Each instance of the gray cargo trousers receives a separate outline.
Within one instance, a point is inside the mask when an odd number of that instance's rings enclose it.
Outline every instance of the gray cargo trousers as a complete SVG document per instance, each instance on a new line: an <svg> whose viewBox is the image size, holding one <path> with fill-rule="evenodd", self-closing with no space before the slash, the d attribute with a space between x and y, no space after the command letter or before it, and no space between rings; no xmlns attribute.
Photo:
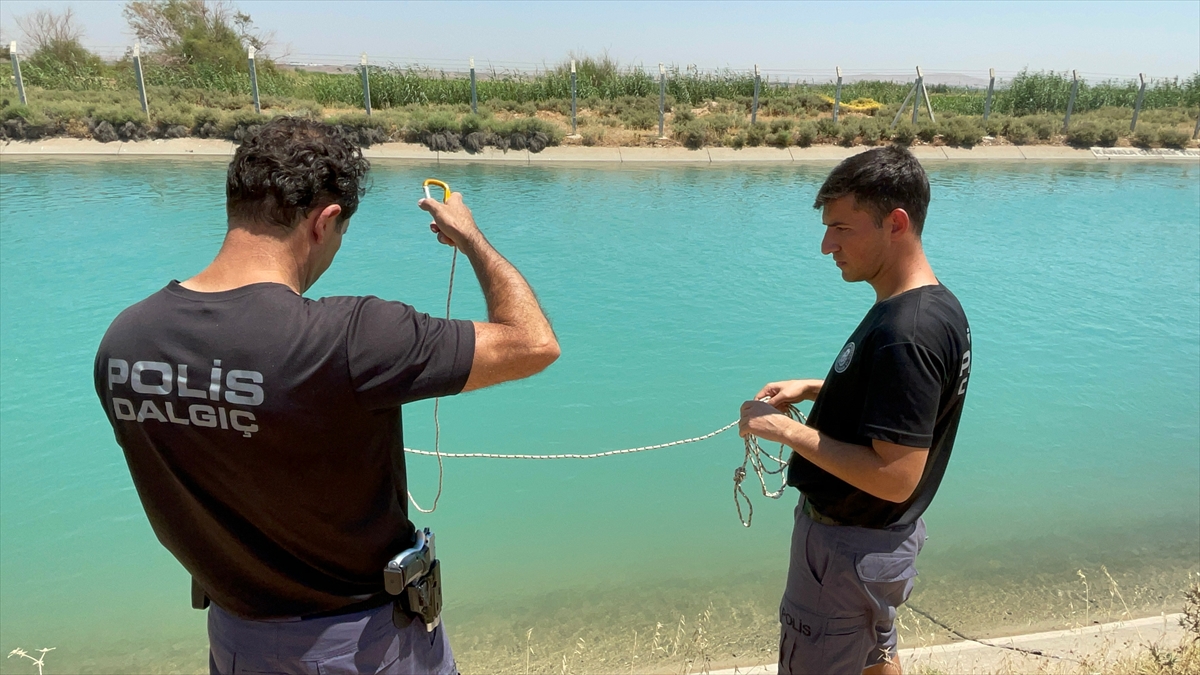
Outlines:
<svg viewBox="0 0 1200 675"><path fill-rule="evenodd" d="M866 668L896 658L895 620L897 608L909 597L916 575L915 560L927 537L923 521L887 529L876 529L815 523L803 510L803 498L796 508L787 584L780 608L781 634L778 672L782 675L809 673L825 675L858 675Z"/></svg>
<svg viewBox="0 0 1200 675"><path fill-rule="evenodd" d="M269 621L256 621L239 618L228 613L213 603L208 610L208 629L210 642L209 675L457 675L458 671L442 624L429 633L420 619L399 630L393 625L392 605L341 615L319 618Z"/></svg>

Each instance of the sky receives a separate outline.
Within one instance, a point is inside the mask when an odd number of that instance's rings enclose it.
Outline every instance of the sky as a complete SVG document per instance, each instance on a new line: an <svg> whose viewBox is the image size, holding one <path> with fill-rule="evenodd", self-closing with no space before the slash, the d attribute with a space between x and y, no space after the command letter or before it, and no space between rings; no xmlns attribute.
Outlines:
<svg viewBox="0 0 1200 675"><path fill-rule="evenodd" d="M925 72L960 73L983 78L992 67L1002 79L1023 69L1064 71L1074 69L1089 79L1186 76L1200 70L1200 0L1159 2L515 2L399 2L242 0L232 3L275 37L270 53L290 63L356 64L362 51L375 63L412 64L459 70L473 57L479 68L528 69L560 62L571 55L608 55L624 65L693 64L702 69L752 69L756 64L773 78L830 79L836 66L848 74L906 75L921 65ZM84 44L109 57L119 56L134 40L122 15L123 2L6 0L0 4L0 30L5 40L21 39L14 18L41 7L57 11L71 6L85 31Z"/></svg>

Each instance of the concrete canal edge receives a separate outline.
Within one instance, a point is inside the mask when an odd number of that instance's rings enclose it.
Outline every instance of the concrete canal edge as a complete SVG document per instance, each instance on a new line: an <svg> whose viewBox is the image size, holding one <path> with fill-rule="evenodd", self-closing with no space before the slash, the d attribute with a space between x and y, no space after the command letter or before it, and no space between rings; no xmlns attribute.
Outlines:
<svg viewBox="0 0 1200 675"><path fill-rule="evenodd" d="M682 148L556 146L535 153L488 148L479 153L431 151L423 145L403 143L382 143L363 149L364 156L373 161L392 161L435 164L473 163L492 164L578 164L582 165L641 164L709 165L748 164L834 163L868 149L864 146L822 146L783 148L763 147L736 149L719 147L690 150ZM231 157L237 145L227 140L186 138L104 143L89 139L52 138L35 141L10 141L0 144L0 156L6 159L60 157L174 158L187 157L214 159ZM971 149L942 146L912 146L911 151L923 162L956 161L992 161L1013 162L1036 161L1107 161L1200 162L1200 149L1074 148L1059 146L978 146Z"/></svg>

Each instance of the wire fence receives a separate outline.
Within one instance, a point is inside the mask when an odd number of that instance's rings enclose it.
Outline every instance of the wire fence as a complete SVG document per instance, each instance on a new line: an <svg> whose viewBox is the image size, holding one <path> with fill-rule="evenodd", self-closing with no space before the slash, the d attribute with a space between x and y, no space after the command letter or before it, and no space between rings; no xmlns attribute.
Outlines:
<svg viewBox="0 0 1200 675"><path fill-rule="evenodd" d="M923 104L931 121L935 111L987 117L992 114L1016 115L1061 114L1065 131L1072 114L1106 108L1129 108L1131 131L1142 108L1200 108L1200 72L1185 78L1075 71L956 71L944 69L897 68L828 70L755 66L753 70L703 69L693 65L620 66L606 59L583 59L555 64L485 59L463 61L391 55L291 53L272 61L248 54L245 63L170 65L139 57L137 48L112 45L91 48L108 63L87 68L63 68L29 59L22 74L20 52L10 45L14 84L23 103L27 99L26 86L71 91L138 89L144 112L148 113L147 88L210 90L250 98L259 111L260 96L310 101L322 106L357 108L367 113L402 106L467 105L476 113L479 105L498 102L508 106L559 102L563 111L569 102L573 132L579 106L596 108L596 102L623 99L659 99L657 124L662 135L665 113L679 106L690 108L721 100L743 103L753 123L761 111L769 116L794 114L801 109L832 108L834 122L844 112L874 112L883 107L900 106L896 121L911 100L914 123Z"/></svg>

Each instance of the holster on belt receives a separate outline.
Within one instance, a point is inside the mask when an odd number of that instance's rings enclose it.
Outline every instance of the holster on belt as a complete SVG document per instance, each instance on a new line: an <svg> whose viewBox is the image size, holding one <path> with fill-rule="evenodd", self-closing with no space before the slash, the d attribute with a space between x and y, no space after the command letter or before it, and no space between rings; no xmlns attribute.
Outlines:
<svg viewBox="0 0 1200 675"><path fill-rule="evenodd" d="M440 614L442 607L442 598L439 562L436 558L433 535L427 527L424 531L418 531L415 545L394 557L384 569L385 591L396 597L393 608L393 621L397 628L403 628L411 624L414 619L421 618L428 632L434 630L440 622Z"/></svg>

